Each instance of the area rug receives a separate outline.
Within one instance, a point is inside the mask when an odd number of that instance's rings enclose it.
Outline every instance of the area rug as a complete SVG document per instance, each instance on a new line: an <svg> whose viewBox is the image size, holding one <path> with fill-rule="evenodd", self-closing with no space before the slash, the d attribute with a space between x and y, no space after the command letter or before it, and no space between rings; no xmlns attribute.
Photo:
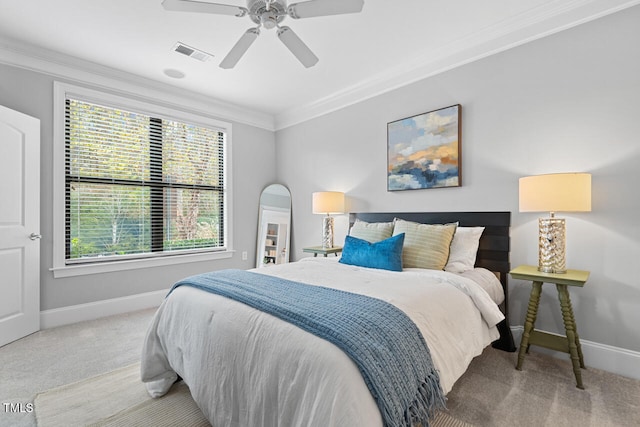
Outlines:
<svg viewBox="0 0 640 427"><path fill-rule="evenodd" d="M36 396L34 404L38 427L77 426L108 427L184 426L197 427L206 427L210 425L191 397L188 387L181 382L173 386L169 393L159 399L150 399L140 379L140 367L138 363L111 372L47 391ZM430 425L434 427L472 427L471 425L456 419L441 411Z"/></svg>

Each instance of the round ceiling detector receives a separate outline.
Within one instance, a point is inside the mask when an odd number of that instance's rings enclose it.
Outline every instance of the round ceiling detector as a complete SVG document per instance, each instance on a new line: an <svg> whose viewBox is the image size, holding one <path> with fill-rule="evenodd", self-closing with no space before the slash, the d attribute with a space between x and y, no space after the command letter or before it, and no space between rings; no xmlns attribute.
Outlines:
<svg viewBox="0 0 640 427"><path fill-rule="evenodd" d="M163 71L165 75L171 78L180 79L184 78L186 74L179 70L173 69L165 69Z"/></svg>

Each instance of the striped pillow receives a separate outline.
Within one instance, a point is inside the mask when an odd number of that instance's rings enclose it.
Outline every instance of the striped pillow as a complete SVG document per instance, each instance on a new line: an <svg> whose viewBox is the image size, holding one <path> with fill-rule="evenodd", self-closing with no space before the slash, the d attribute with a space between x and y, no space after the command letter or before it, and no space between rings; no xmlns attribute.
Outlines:
<svg viewBox="0 0 640 427"><path fill-rule="evenodd" d="M456 224L445 224L441 225L431 224L421 224L395 218L394 225L393 235L405 233L403 252L403 268L420 268L438 270L443 270L448 260L450 249L450 245L456 230Z"/></svg>
<svg viewBox="0 0 640 427"><path fill-rule="evenodd" d="M352 227L349 235L353 237L367 241L371 243L375 243L386 239L392 237L394 224L393 222L370 223L357 219Z"/></svg>

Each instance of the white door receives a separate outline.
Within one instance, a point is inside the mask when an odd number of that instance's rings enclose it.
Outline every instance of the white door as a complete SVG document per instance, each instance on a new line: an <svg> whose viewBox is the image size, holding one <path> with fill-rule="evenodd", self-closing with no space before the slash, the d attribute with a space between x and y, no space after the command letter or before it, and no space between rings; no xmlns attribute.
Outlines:
<svg viewBox="0 0 640 427"><path fill-rule="evenodd" d="M39 258L40 244L39 240L40 158L40 120L0 106L0 346L4 345L39 330L40 324L40 271Z"/></svg>

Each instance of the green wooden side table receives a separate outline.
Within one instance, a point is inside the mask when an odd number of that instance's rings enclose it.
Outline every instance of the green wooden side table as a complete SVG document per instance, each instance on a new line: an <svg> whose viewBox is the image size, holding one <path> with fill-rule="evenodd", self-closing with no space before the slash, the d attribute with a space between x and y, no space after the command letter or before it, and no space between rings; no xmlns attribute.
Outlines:
<svg viewBox="0 0 640 427"><path fill-rule="evenodd" d="M567 286L583 287L589 276L590 272L579 270L569 270L562 274L540 272L535 266L523 265L511 270L510 275L515 279L532 281L532 286L524 328L524 331L520 345L516 369L521 370L525 356L531 344L567 353L570 355L578 388L584 389L580 368L585 369L583 356L569 294ZM535 330L535 325L542 287L543 283L552 283L556 285L565 329L566 337Z"/></svg>
<svg viewBox="0 0 640 427"><path fill-rule="evenodd" d="M329 254L333 254L338 257L338 253L342 252L342 247L338 246L335 246L331 248L324 248L321 246L317 246L315 247L311 247L303 248L303 252L309 253L313 253L315 258L316 257L320 254L324 255L325 258Z"/></svg>

